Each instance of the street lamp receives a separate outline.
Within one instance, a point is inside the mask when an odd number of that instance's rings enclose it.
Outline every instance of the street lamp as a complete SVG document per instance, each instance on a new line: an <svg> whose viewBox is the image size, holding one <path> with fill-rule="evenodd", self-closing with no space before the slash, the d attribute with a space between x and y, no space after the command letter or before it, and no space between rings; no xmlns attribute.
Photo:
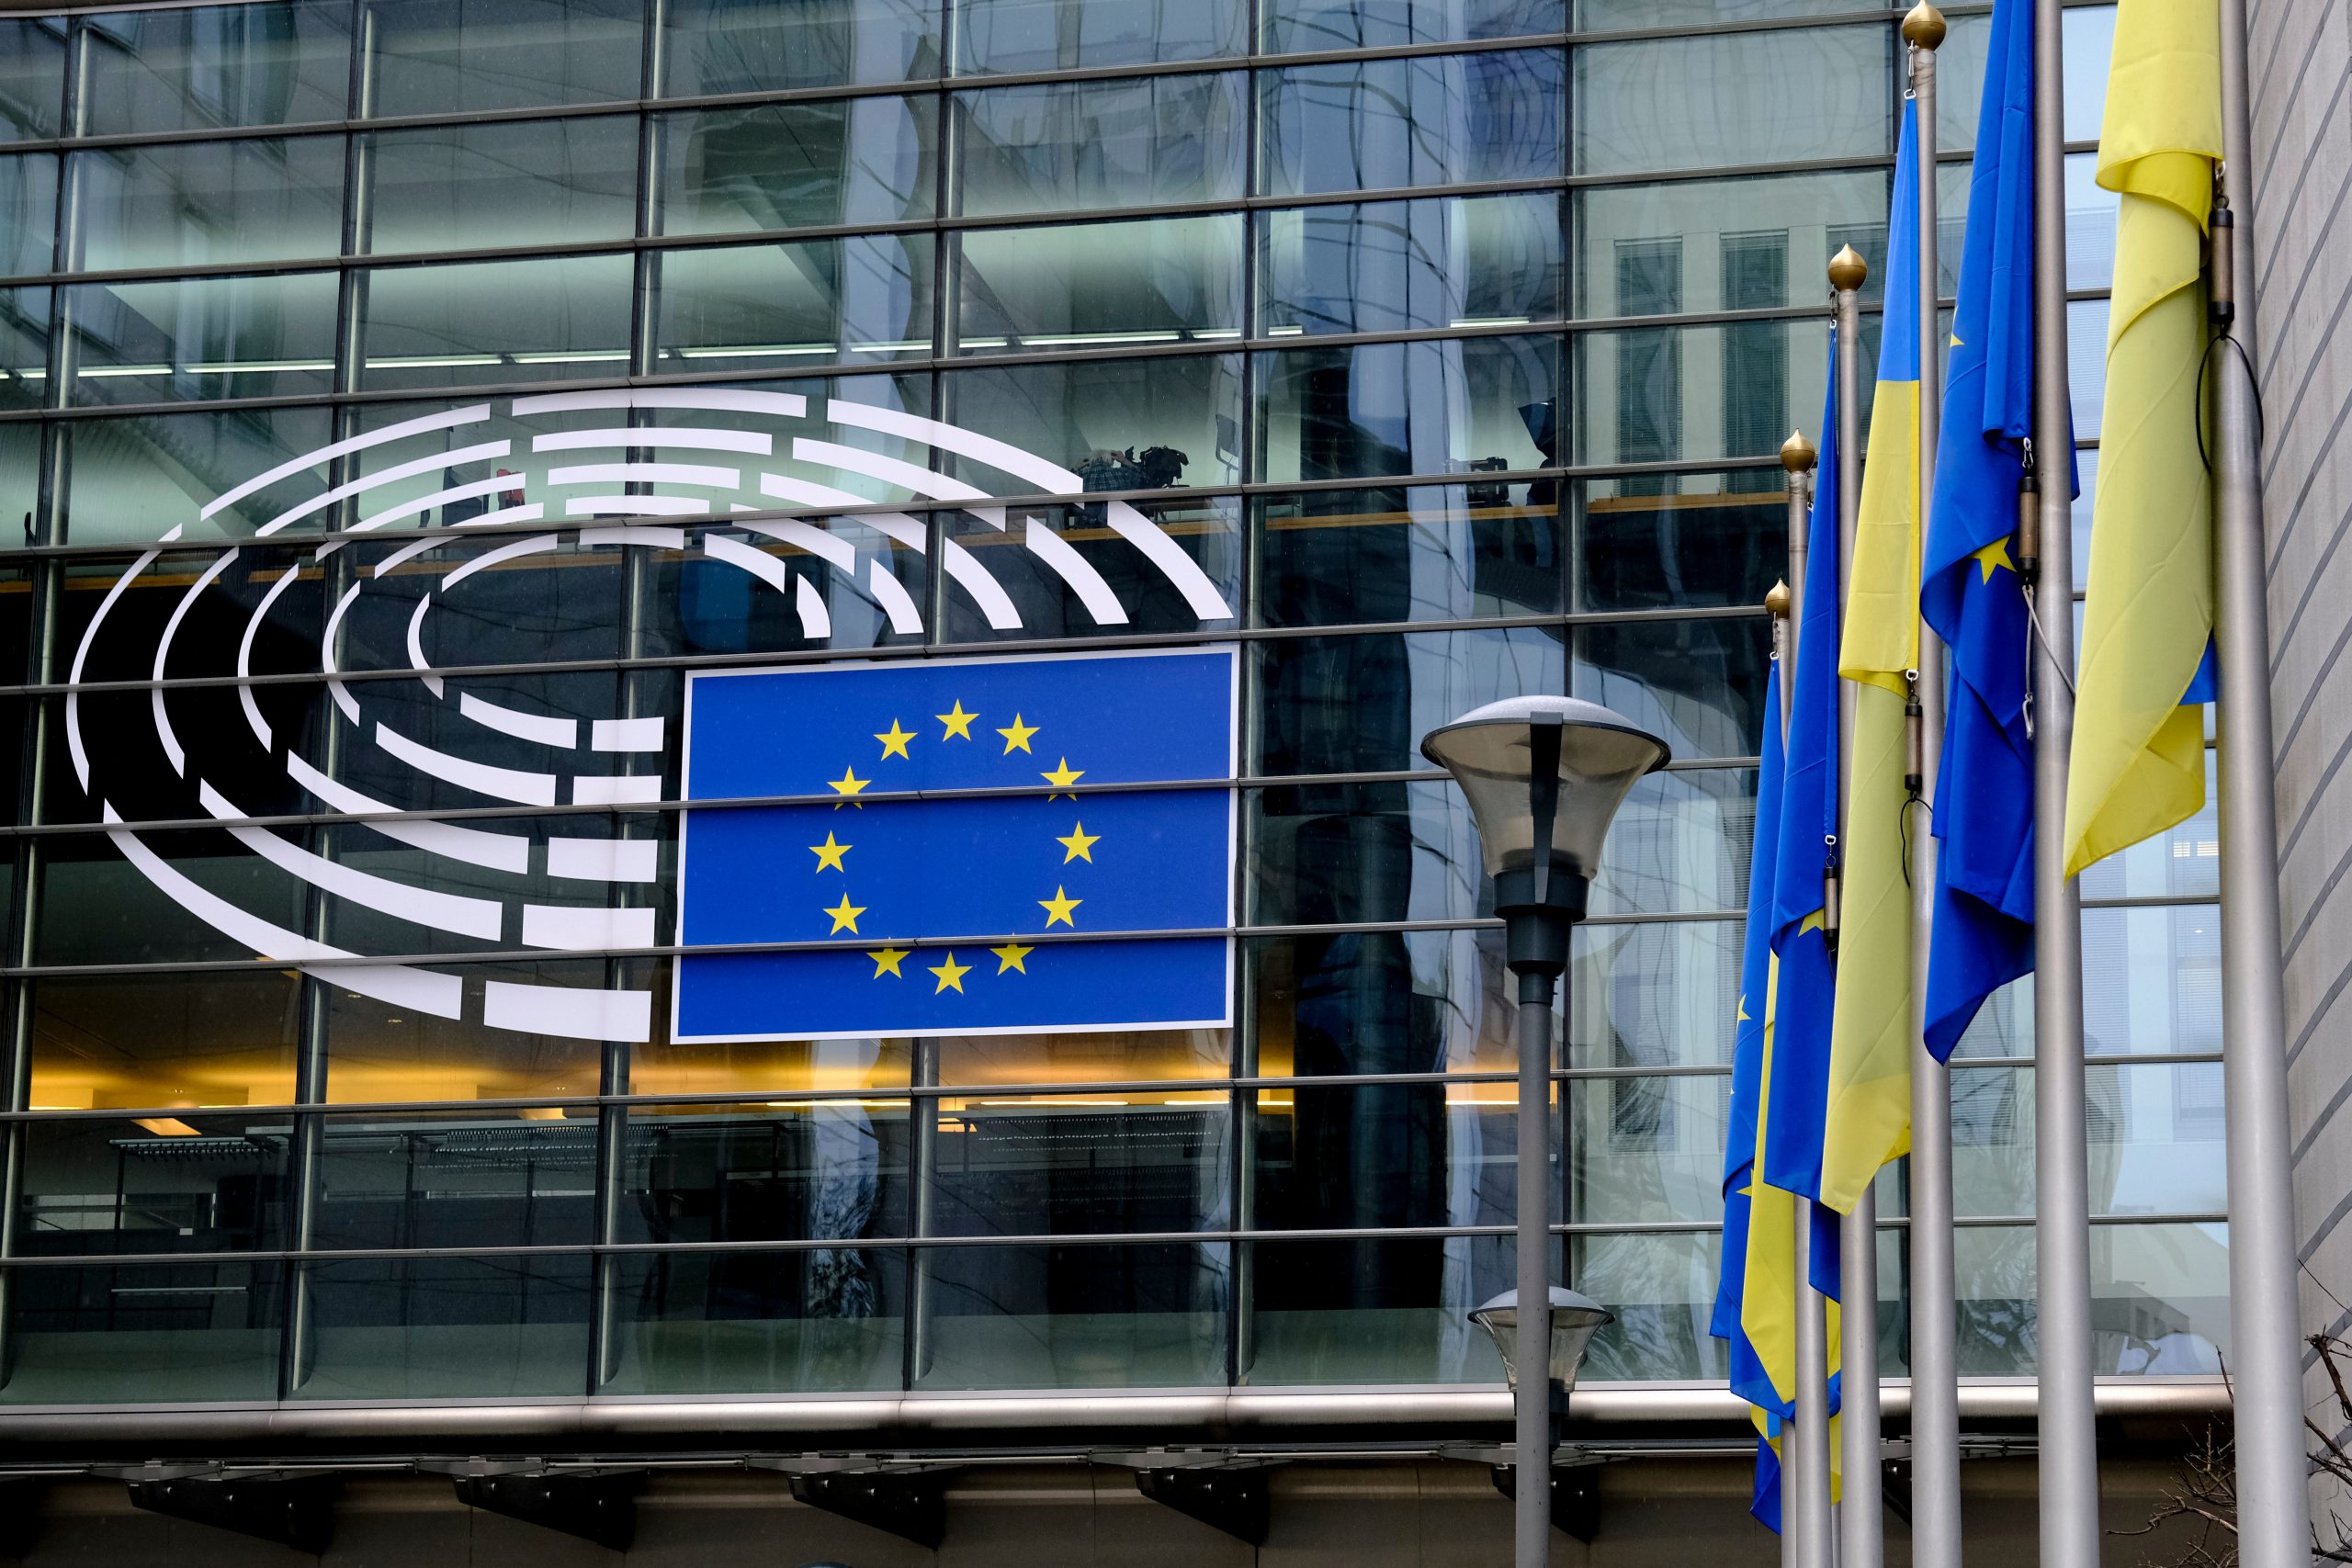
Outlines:
<svg viewBox="0 0 2352 1568"><path fill-rule="evenodd" d="M1572 698L1532 695L1487 705L1428 734L1422 754L1453 774L1468 801L1506 930L1506 964L1519 979L1517 1289L1510 1303L1513 1348L1505 1352L1507 1367L1557 1367L1552 1319L1558 1293L1550 1285L1547 1113L1555 983L1566 968L1570 928L1585 915L1589 887L1611 821L1636 781L1669 761L1668 745L1603 706ZM1543 1568L1549 1557L1550 1378L1514 1377L1517 1566ZM1571 1380L1584 1345L1607 1314L1583 1321L1566 1368ZM1473 1315L1500 1344L1499 1297ZM1589 1300L1574 1297L1575 1310L1600 1312ZM1522 1301L1538 1303L1532 1312L1516 1310Z"/></svg>

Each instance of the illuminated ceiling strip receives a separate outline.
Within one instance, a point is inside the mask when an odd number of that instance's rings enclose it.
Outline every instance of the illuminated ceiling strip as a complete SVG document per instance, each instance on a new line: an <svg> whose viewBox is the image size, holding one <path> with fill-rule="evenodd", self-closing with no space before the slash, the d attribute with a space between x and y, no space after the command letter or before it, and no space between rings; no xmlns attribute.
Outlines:
<svg viewBox="0 0 2352 1568"><path fill-rule="evenodd" d="M102 600L79 641L70 670L69 684L80 684L88 653L109 612L133 581L161 553L153 547L140 556L121 575ZM64 711L70 756L82 789L87 794L90 786L90 769L79 725L78 692L68 692Z"/></svg>
<svg viewBox="0 0 2352 1568"><path fill-rule="evenodd" d="M419 680L436 698L444 695L444 682L433 671L422 647L422 628L426 614L433 603L431 594L427 593L420 598L409 622L406 634L406 647L413 669L417 671Z"/></svg>
<svg viewBox="0 0 2352 1568"><path fill-rule="evenodd" d="M695 486L734 491L741 487L741 471L738 468L708 465L653 462L622 462L577 465L549 468L546 481L556 486L593 483L626 484L635 482Z"/></svg>
<svg viewBox="0 0 2352 1568"><path fill-rule="evenodd" d="M164 700L164 666L180 626L193 604L235 558L237 550L232 547L218 558L184 592L169 616L159 639L153 668L153 679L158 683L150 691L152 713L161 743L177 775L186 776L186 756L168 718Z"/></svg>
<svg viewBox="0 0 2352 1568"><path fill-rule="evenodd" d="M192 881L160 858L132 832L110 826L107 834L121 853L164 894L193 915L267 960L301 963L309 974L355 992L434 1016L457 1020L462 1012L463 984L459 977L401 965L339 964L317 961L357 957L345 950L312 941L250 915ZM101 801L102 821L118 825L122 820L109 803Z"/></svg>
<svg viewBox="0 0 2352 1568"><path fill-rule="evenodd" d="M1025 519L1025 546L1070 587L1098 626L1126 625L1129 618L1112 589L1091 564L1057 533L1035 516Z"/></svg>
<svg viewBox="0 0 2352 1568"><path fill-rule="evenodd" d="M557 778L552 774L501 768L447 754L394 731L379 721L372 734L377 744L394 757L427 775L492 797L524 805L548 806L556 804Z"/></svg>
<svg viewBox="0 0 2352 1568"><path fill-rule="evenodd" d="M427 820L373 821L364 825L390 839L463 863L515 874L528 874L530 842L529 838ZM289 753L285 765L292 779L334 810L360 814L394 811L398 809L326 776L300 755Z"/></svg>
<svg viewBox="0 0 2352 1568"><path fill-rule="evenodd" d="M503 911L499 902L417 887L368 873L298 847L265 828L231 826L226 830L256 854L307 884L364 908L428 928L493 942L501 937ZM206 810L216 818L233 819L248 815L220 795L209 784L199 780L199 798Z"/></svg>
<svg viewBox="0 0 2352 1568"><path fill-rule="evenodd" d="M435 491L367 517L353 525L352 532L370 531L447 502L485 497L520 489L522 481L517 475L498 475Z"/></svg>
<svg viewBox="0 0 2352 1568"><path fill-rule="evenodd" d="M656 881L658 874L659 842L650 839L622 840L550 837L548 842L548 870L550 876L575 880L647 884Z"/></svg>
<svg viewBox="0 0 2352 1568"><path fill-rule="evenodd" d="M781 592L790 590L792 576L782 562L748 545L722 536L706 535L703 543L706 554L751 573ZM831 635L830 618L820 596L816 594L812 584L805 577L799 581L796 605L804 637L820 640Z"/></svg>
<svg viewBox="0 0 2352 1568"><path fill-rule="evenodd" d="M673 448L728 451L761 456L773 455L774 437L770 433L678 426L612 427L555 432L533 437L532 449L534 453L610 448Z"/></svg>
<svg viewBox="0 0 2352 1568"><path fill-rule="evenodd" d="M518 739L560 749L575 749L579 744L578 722L572 719L548 717L510 708L468 693L460 695L460 715L494 731Z"/></svg>
<svg viewBox="0 0 2352 1568"><path fill-rule="evenodd" d="M509 409L517 417L541 413L629 408L716 410L793 419L805 417L807 400L804 395L717 388L662 388L597 390L532 395L514 399Z"/></svg>
<svg viewBox="0 0 2352 1568"><path fill-rule="evenodd" d="M444 578L443 590L445 595L460 581L478 571L520 557L550 551L557 548L560 541L554 534L527 538L491 549L457 566Z"/></svg>
<svg viewBox="0 0 2352 1568"><path fill-rule="evenodd" d="M537 986L493 980L485 983L483 1021L490 1026L531 1034L624 1043L644 1043L650 1037L651 993Z"/></svg>
<svg viewBox="0 0 2352 1568"><path fill-rule="evenodd" d="M611 947L644 947L655 944L655 911L650 908L572 907L526 905L523 910L522 942L525 946L570 951L589 951Z"/></svg>
<svg viewBox="0 0 2352 1568"><path fill-rule="evenodd" d="M676 496L616 494L578 498L566 502L566 514L572 516L699 516L715 511L713 504L706 500Z"/></svg>
<svg viewBox="0 0 2352 1568"><path fill-rule="evenodd" d="M243 683L250 678L251 656L257 633L277 598L298 580L299 569L289 565L266 592L248 621L241 639L236 662L236 671L241 682L238 688L239 700L250 728L266 752L273 746L273 735L255 701L250 685Z"/></svg>
<svg viewBox="0 0 2352 1568"><path fill-rule="evenodd" d="M504 439L432 454L362 477L330 490L282 513L255 531L259 535L273 535L293 523L348 497L409 478L471 462L509 457L512 443Z"/></svg>
<svg viewBox="0 0 2352 1568"><path fill-rule="evenodd" d="M258 475L223 493L200 510L198 521L208 520L221 510L263 488L334 458L431 431L447 429L487 420L491 412L488 403L478 403L424 416L322 446Z"/></svg>

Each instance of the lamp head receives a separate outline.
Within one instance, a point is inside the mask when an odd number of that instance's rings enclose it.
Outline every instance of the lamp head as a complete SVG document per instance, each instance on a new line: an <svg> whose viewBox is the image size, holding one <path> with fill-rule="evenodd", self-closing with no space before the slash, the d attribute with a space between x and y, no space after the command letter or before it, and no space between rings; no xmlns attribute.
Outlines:
<svg viewBox="0 0 2352 1568"><path fill-rule="evenodd" d="M1580 1292L1554 1286L1549 1290L1550 1317L1549 1382L1565 1393L1574 1386L1590 1339L1597 1330L1613 1320L1613 1314ZM1505 1291L1471 1313L1471 1321L1490 1336L1502 1358L1510 1387L1518 1387L1518 1370L1514 1363L1517 1292Z"/></svg>

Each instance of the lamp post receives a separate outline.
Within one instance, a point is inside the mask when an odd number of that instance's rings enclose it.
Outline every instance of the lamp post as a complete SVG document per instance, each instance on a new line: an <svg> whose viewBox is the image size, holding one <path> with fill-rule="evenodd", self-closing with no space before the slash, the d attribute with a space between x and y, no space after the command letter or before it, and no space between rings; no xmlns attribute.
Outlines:
<svg viewBox="0 0 2352 1568"><path fill-rule="evenodd" d="M1519 981L1517 1290L1473 1315L1502 1345L1507 1306L1515 1416L1516 1568L1543 1568L1548 1560L1552 1377L1521 1376L1520 1369L1559 1370L1554 1323L1557 1293L1550 1284L1547 1117L1553 1010L1556 982L1566 964L1570 928L1584 918L1589 889L1610 823L1634 783L1670 760L1668 744L1600 705L1565 697L1530 696L1489 704L1430 732L1422 742L1422 755L1451 773L1468 801L1506 931L1506 963ZM1607 1316L1585 1298L1573 1297L1559 1316L1573 1338L1564 1381L1571 1381L1586 1341Z"/></svg>

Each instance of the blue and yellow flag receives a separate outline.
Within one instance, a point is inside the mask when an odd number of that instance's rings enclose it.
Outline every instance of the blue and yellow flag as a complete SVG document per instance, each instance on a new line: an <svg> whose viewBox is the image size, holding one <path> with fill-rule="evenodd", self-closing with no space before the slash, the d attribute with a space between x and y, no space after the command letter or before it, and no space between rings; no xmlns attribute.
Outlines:
<svg viewBox="0 0 2352 1568"><path fill-rule="evenodd" d="M1949 649L1951 679L1932 823L1938 849L1930 956L1924 1011L1926 1049L1946 1060L1987 996L2033 967L2034 784L2028 703L2030 636L2026 592L2009 552L2033 419L2034 68L2030 0L1996 0L1992 23L1920 592L1920 613ZM2041 483L2058 482L2059 466L2043 456ZM2072 443L2064 455L2064 482L2075 491Z"/></svg>
<svg viewBox="0 0 2352 1568"><path fill-rule="evenodd" d="M1234 805L1225 786L1098 791L1088 786L1222 781L1233 773L1236 656L1229 648L1180 652L873 663L695 674L688 682L684 793L688 809L680 849L680 942L691 944L809 944L786 951L684 955L676 971L674 1036L682 1041L1224 1026L1231 1021L1231 942L1220 932L1232 914ZM1083 941L1088 931L1124 932L1120 940ZM783 796L792 804L719 805Z"/></svg>

